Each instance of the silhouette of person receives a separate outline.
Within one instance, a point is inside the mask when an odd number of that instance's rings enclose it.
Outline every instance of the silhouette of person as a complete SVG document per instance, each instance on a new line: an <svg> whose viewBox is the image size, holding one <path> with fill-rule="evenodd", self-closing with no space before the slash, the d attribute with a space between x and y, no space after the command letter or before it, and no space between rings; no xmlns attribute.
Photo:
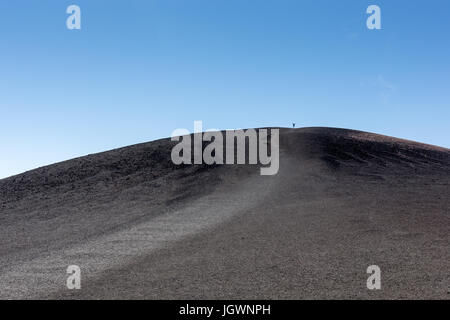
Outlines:
<svg viewBox="0 0 450 320"><path fill-rule="evenodd" d="M294 129L295 127L295 123L292 123L293 127Z"/></svg>

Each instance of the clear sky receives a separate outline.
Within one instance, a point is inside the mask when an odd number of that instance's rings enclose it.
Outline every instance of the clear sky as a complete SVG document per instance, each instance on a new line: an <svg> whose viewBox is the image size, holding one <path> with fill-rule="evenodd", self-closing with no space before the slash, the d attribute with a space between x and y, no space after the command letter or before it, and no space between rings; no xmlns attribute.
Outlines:
<svg viewBox="0 0 450 320"><path fill-rule="evenodd" d="M450 0L372 0L303 0L109 0L52 0L0 1L0 178L66 159L169 136L175 128L193 129L193 120L202 120L205 128L219 129L276 126L328 126L363 130L450 147ZM373 3L381 8L382 30L368 30L366 8ZM66 8L74 3L81 8L81 30L68 30Z"/></svg>

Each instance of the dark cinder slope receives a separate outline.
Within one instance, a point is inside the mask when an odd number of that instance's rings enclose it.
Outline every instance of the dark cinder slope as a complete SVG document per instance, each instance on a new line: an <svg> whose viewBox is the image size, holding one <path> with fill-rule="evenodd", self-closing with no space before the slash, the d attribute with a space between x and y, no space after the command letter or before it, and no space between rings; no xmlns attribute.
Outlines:
<svg viewBox="0 0 450 320"><path fill-rule="evenodd" d="M274 176L259 176L259 166L208 165L174 166L169 158L173 142L165 139L71 160L0 180L0 298L151 298L185 299L206 298L247 299L386 298L450 298L450 150L360 131L328 128L305 128L300 129L280 129L280 172ZM380 266L382 273L382 290L370 291L366 289L367 267L374 264ZM82 269L82 290L66 289L66 268L74 263Z"/></svg>

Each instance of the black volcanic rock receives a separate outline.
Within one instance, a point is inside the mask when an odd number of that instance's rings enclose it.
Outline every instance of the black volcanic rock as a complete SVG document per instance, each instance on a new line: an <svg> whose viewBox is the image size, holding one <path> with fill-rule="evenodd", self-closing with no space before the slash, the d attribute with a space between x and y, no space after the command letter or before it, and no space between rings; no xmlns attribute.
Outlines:
<svg viewBox="0 0 450 320"><path fill-rule="evenodd" d="M450 150L438 147L359 131L329 128L303 128L299 129L280 129L280 169L276 176L260 176L259 165L173 165L170 155L174 142L165 139L100 153L59 163L0 180L0 298L166 298L171 299L210 298L284 299L315 298L448 298L450 259ZM374 263L382 269L382 290L370 291L366 289L366 268ZM82 290L65 289L67 265L78 264L82 271Z"/></svg>

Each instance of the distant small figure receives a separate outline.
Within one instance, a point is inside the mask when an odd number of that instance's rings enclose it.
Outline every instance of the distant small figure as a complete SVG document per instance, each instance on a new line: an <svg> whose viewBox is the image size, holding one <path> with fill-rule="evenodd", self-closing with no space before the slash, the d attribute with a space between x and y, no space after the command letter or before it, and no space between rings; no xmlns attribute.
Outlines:
<svg viewBox="0 0 450 320"><path fill-rule="evenodd" d="M293 127L294 129L295 127L295 123L292 123Z"/></svg>

